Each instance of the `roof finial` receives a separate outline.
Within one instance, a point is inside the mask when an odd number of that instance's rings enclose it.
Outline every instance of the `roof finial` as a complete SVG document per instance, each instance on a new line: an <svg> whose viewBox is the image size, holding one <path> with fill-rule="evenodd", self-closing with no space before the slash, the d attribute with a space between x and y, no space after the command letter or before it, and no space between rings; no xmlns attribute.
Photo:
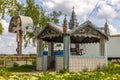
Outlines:
<svg viewBox="0 0 120 80"><path fill-rule="evenodd" d="M64 21L63 25L67 25L67 21L66 17L67 15L65 13Z"/></svg>
<svg viewBox="0 0 120 80"><path fill-rule="evenodd" d="M63 24L63 32L66 32L67 28L67 22L66 15L67 17L66 13L65 16Z"/></svg>
<svg viewBox="0 0 120 80"><path fill-rule="evenodd" d="M106 24L107 26L107 22L108 22L106 18L105 26Z"/></svg>
<svg viewBox="0 0 120 80"><path fill-rule="evenodd" d="M72 10L73 9L74 12L75 7L73 6Z"/></svg>
<svg viewBox="0 0 120 80"><path fill-rule="evenodd" d="M107 18L104 26L104 32L108 35L110 35L109 28L107 21Z"/></svg>

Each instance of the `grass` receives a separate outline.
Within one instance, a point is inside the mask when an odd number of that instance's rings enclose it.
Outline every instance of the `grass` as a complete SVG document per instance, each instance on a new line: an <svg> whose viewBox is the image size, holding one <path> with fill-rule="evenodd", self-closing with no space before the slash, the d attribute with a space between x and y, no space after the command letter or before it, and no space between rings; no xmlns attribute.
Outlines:
<svg viewBox="0 0 120 80"><path fill-rule="evenodd" d="M5 67L0 68L0 70L3 70L9 72L31 72L36 70L36 66L28 65L24 65L22 66L10 67L11 68Z"/></svg>
<svg viewBox="0 0 120 80"><path fill-rule="evenodd" d="M110 61L108 68L102 67L103 68L98 67L98 70L90 72L88 71L83 72L79 72L75 73L77 72L72 73L66 72L66 70L61 71L63 72L42 72L34 74L9 74L9 72L28 72L34 70L35 70L35 66L31 66L25 65L20 67L8 68L3 68L1 69L0 67L0 80L120 80L120 63L111 63Z"/></svg>

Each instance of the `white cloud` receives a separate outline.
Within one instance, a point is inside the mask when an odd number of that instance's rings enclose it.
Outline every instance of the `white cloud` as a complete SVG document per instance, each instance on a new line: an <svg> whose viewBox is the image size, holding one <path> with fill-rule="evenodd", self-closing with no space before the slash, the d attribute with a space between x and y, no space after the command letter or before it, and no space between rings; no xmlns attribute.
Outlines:
<svg viewBox="0 0 120 80"><path fill-rule="evenodd" d="M103 4L98 12L98 14L97 14L99 18L108 19L113 19L117 17L117 16L116 12L114 8L108 5L105 4L107 3Z"/></svg>
<svg viewBox="0 0 120 80"><path fill-rule="evenodd" d="M64 14L71 15L72 7L74 6L75 7L75 11L78 17L79 17L79 16L84 18L84 16L85 18L87 14L90 13L98 1L99 0L44 0L42 1L44 6L48 8L50 10L62 11L63 13Z"/></svg>
<svg viewBox="0 0 120 80"><path fill-rule="evenodd" d="M120 0L111 0L111 4L117 6L115 7L120 8Z"/></svg>
<svg viewBox="0 0 120 80"><path fill-rule="evenodd" d="M43 1L41 1L46 8L51 11L53 10L58 11L62 11L63 14L67 14L69 18L71 15L72 8L73 6L75 7L75 11L77 16L78 21L80 21L79 19L83 19L81 21L83 20L85 21L88 16L92 11L97 3L99 1L97 8L98 6L99 8L93 12L92 16L89 17L91 17L90 20L92 20L94 24L99 25L103 24L103 22L106 18L110 23L111 24L115 26L115 27L119 25L120 25L120 24L116 23L115 20L115 19L119 19L120 18L120 14L116 12L116 10L120 10L120 0L41 0ZM114 27L110 25L111 33L116 33L117 31Z"/></svg>
<svg viewBox="0 0 120 80"><path fill-rule="evenodd" d="M117 34L118 34L117 30L110 24L109 25L110 35Z"/></svg>
<svg viewBox="0 0 120 80"><path fill-rule="evenodd" d="M93 13L92 17L93 16L95 17L94 15L97 14L96 17L97 17L100 19L104 19L106 18L111 20L115 18L120 18L120 16L117 12L116 14L116 9L120 10L120 1L118 0L109 0L109 1L107 0L103 1L105 0L42 0L41 2L43 3L44 7L45 7L49 10L51 11L53 10L58 11L62 11L63 14L67 14L69 17L71 14L72 9L73 5L75 7L75 11L77 15L78 18L82 18L83 20L87 20L86 19L88 16L92 11L96 5L98 3L98 5L100 8L99 7L98 12L97 10L93 12L96 12L95 14ZM99 1L99 4L98 2Z"/></svg>

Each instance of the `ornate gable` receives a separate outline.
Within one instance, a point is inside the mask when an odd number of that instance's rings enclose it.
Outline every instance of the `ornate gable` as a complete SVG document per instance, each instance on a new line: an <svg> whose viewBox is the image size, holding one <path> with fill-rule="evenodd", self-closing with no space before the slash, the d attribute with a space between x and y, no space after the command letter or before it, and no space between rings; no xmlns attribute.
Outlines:
<svg viewBox="0 0 120 80"><path fill-rule="evenodd" d="M107 38L107 36L105 34L98 30L94 24L91 23L93 22L88 21L84 23L74 30L73 34L79 36L86 36L90 37L88 36L93 37L103 37Z"/></svg>
<svg viewBox="0 0 120 80"><path fill-rule="evenodd" d="M91 35L95 35L99 36L100 35L96 30L92 28L88 25L88 26L81 28L75 31L74 34L82 34Z"/></svg>
<svg viewBox="0 0 120 80"><path fill-rule="evenodd" d="M47 25L46 26L43 30L42 30L38 36L39 38L50 37L59 35L63 34L59 31L61 30L57 30L59 29L54 26L49 24Z"/></svg>
<svg viewBox="0 0 120 80"><path fill-rule="evenodd" d="M52 29L48 28L46 30L45 29L43 33L42 31L42 34L40 36L42 37L55 35L60 34L58 32Z"/></svg>

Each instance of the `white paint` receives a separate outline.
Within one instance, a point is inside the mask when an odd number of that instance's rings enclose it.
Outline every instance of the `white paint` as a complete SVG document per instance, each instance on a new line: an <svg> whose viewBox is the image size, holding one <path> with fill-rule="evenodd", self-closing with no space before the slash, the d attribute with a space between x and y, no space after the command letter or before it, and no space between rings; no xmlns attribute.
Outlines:
<svg viewBox="0 0 120 80"><path fill-rule="evenodd" d="M108 50L108 57L120 57L120 36L115 36L117 37L110 37L108 41L107 48L108 46L107 50L108 48L107 52ZM91 44L86 44L86 54L83 56L98 56L99 54L99 43L95 44L95 43Z"/></svg>
<svg viewBox="0 0 120 80"><path fill-rule="evenodd" d="M82 49L85 49L85 54L82 56L99 56L99 43L90 43L88 44L84 44L82 45Z"/></svg>
<svg viewBox="0 0 120 80"><path fill-rule="evenodd" d="M108 43L108 57L120 57L120 36L116 36L118 37L110 37Z"/></svg>
<svg viewBox="0 0 120 80"><path fill-rule="evenodd" d="M33 32L33 21L31 17L26 16L22 16L20 15L21 20L22 24L22 31L25 32Z"/></svg>

